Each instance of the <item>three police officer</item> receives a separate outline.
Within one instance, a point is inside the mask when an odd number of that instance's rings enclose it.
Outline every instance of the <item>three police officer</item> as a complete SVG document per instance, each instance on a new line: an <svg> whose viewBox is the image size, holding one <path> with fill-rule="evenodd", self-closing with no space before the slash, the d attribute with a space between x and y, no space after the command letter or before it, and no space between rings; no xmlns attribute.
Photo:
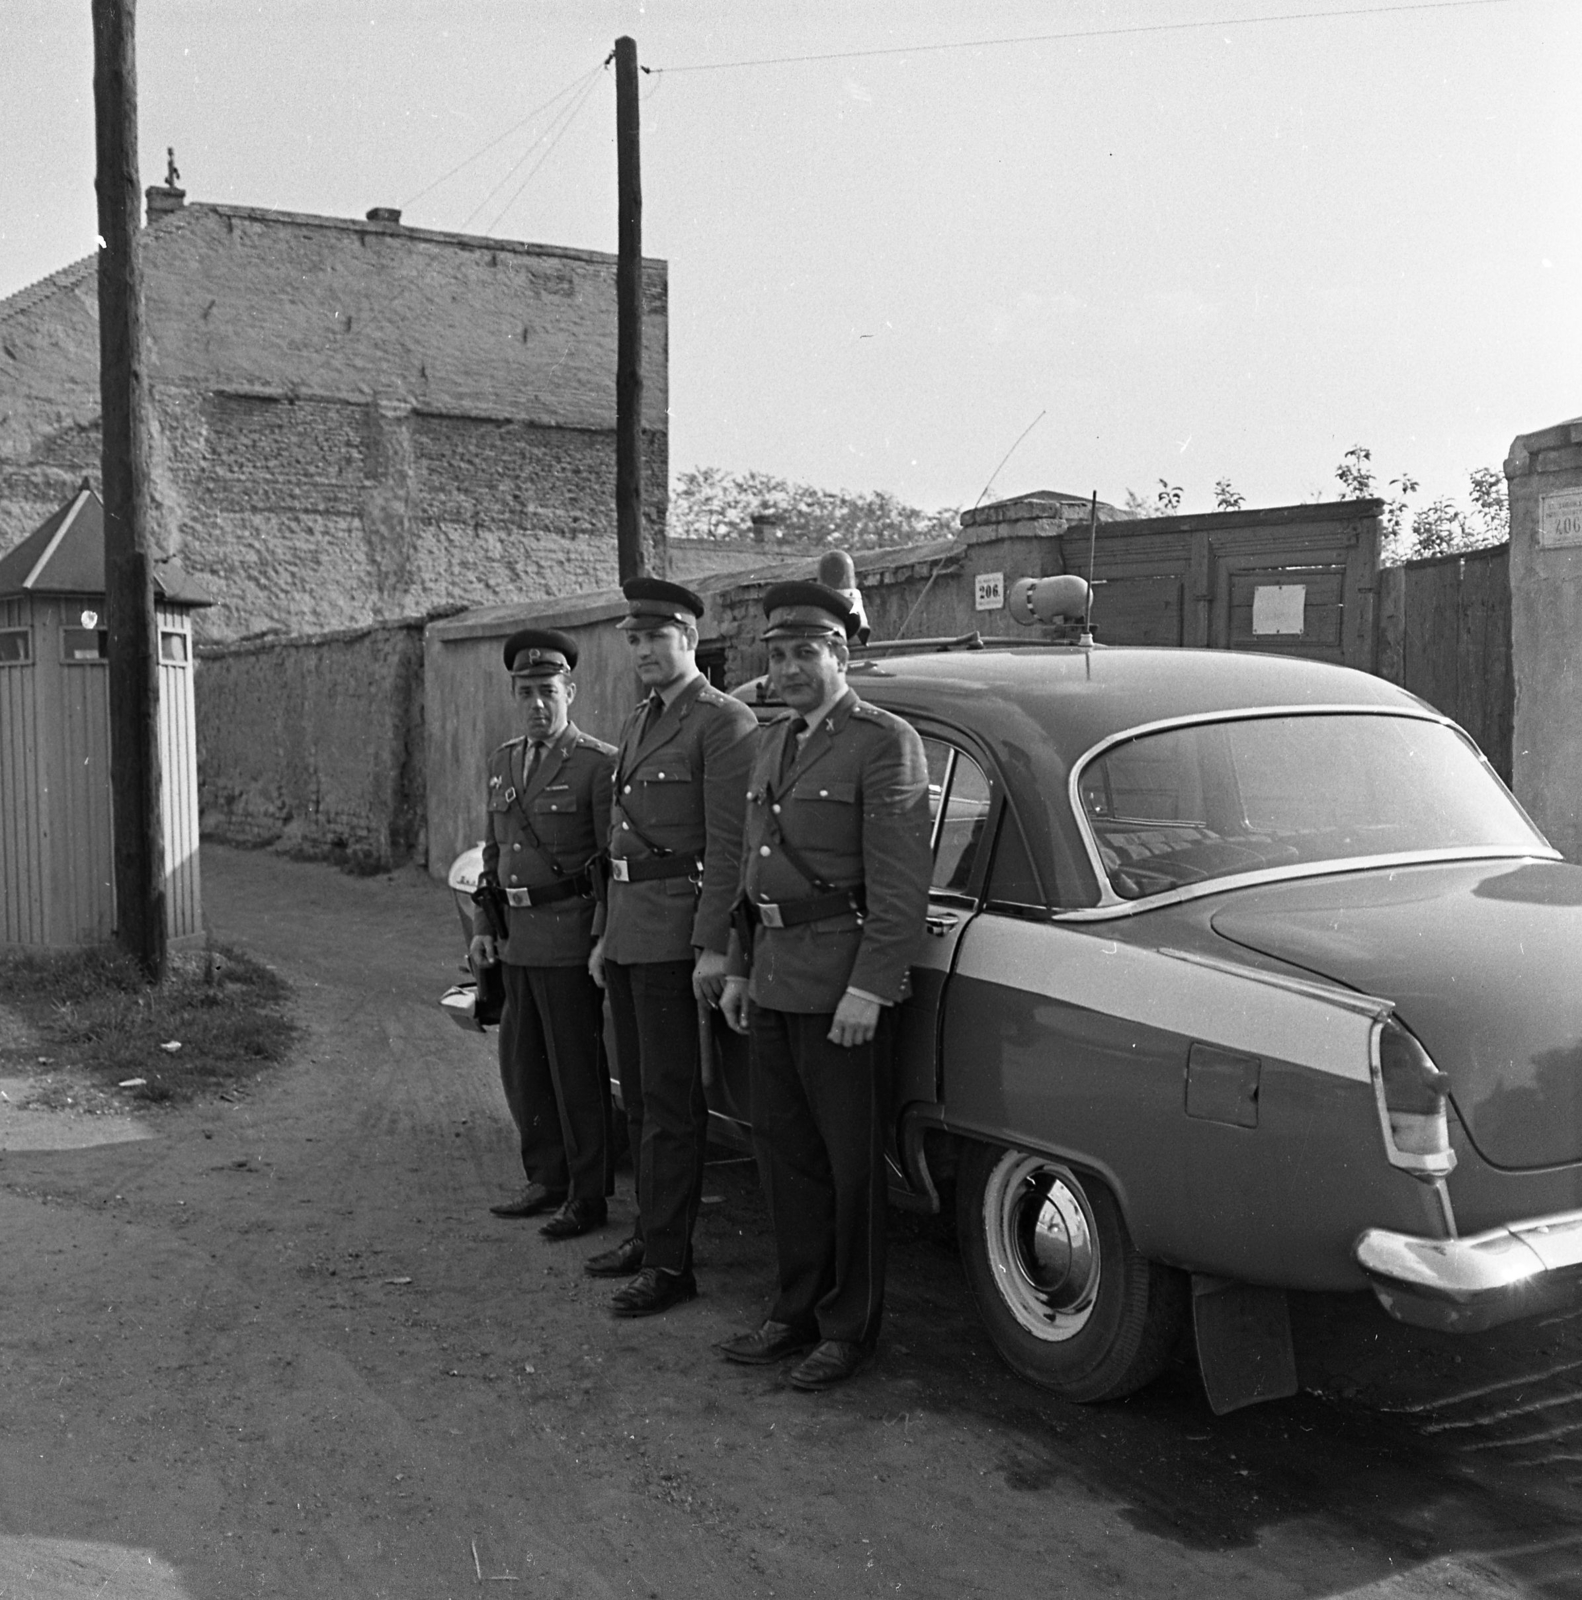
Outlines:
<svg viewBox="0 0 1582 1600"><path fill-rule="evenodd" d="M884 1289L886 1187L882 1147L889 1101L892 1009L908 994L909 970L923 936L931 865L927 767L920 736L902 719L860 700L847 684L848 638L858 627L851 601L825 584L797 582L775 585L765 595L770 682L792 712L766 730L751 771L740 882L742 922L720 1004L732 1028L750 1034L753 1129L778 1255L778 1295L762 1327L718 1346L730 1361L763 1365L809 1351L788 1377L798 1389L820 1390L853 1376L871 1355L880 1325Z"/></svg>
<svg viewBox="0 0 1582 1600"><path fill-rule="evenodd" d="M526 1186L491 1209L500 1216L523 1217L553 1210L540 1232L553 1240L573 1237L605 1224L609 1180L606 1133L609 1123L609 1088L602 1047L602 998L587 966L601 914L599 866L611 801L615 749L581 732L569 719L578 651L570 636L551 630L525 629L506 640L504 657L524 732L494 751L489 760L483 888L469 953L476 966L502 965L505 999L499 1035L499 1066L504 1093L519 1135Z"/></svg>
<svg viewBox="0 0 1582 1600"><path fill-rule="evenodd" d="M749 707L708 685L695 660L703 601L682 585L640 577L623 584L628 610L621 623L634 668L650 694L628 717L621 734L608 841L610 877L605 931L591 954L590 971L607 989L640 1217L633 1236L585 1263L590 1275L631 1279L611 1299L616 1316L642 1318L695 1297L691 1241L701 1198L708 1115L703 1092L697 1006L716 1004L724 988L732 906L736 896L747 776L757 741L757 722Z"/></svg>

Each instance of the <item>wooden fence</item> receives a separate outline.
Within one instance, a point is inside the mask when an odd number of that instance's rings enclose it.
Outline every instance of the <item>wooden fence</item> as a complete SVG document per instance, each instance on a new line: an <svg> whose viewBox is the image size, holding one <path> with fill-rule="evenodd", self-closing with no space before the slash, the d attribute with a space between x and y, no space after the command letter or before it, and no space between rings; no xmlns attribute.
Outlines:
<svg viewBox="0 0 1582 1600"><path fill-rule="evenodd" d="M1424 559L1380 571L1379 674L1417 694L1468 730L1507 785L1512 779L1513 688L1508 544L1460 554Z"/></svg>

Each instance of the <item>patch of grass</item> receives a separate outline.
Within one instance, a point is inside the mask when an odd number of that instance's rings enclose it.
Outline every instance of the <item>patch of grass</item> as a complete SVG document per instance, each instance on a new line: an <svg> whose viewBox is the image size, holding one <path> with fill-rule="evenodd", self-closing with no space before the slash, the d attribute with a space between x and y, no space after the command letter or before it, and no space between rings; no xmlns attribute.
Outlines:
<svg viewBox="0 0 1582 1600"><path fill-rule="evenodd" d="M150 987L133 961L112 947L70 952L8 952L0 955L0 998L33 1025L56 1064L81 1070L102 1089L114 1089L129 1077L145 1081L120 1093L145 1102L180 1103L214 1093L286 1057L299 1031L287 1011L291 988L279 975L237 950L217 945L201 952L171 954L164 984Z"/></svg>

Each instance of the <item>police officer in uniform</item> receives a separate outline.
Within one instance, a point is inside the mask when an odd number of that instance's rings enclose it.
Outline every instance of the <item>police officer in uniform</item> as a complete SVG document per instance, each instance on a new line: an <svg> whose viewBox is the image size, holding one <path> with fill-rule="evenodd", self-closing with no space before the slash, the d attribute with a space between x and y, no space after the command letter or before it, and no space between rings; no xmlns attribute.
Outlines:
<svg viewBox="0 0 1582 1600"><path fill-rule="evenodd" d="M635 1235L585 1264L590 1275L631 1278L612 1298L611 1311L626 1318L653 1315L696 1296L690 1241L701 1197L707 1118L702 1084L697 1005L716 1003L722 991L740 854L747 775L757 739L757 722L749 708L708 685L694 661L703 600L679 584L639 577L623 585L629 612L621 621L637 674L649 692L623 725L610 821L607 924L589 967L607 988L640 1215Z"/></svg>
<svg viewBox="0 0 1582 1600"><path fill-rule="evenodd" d="M765 595L770 681L793 713L767 728L750 778L741 883L741 911L751 931L735 948L721 1005L731 1026L750 1035L754 1133L777 1246L779 1290L767 1322L718 1346L731 1361L763 1365L810 1350L789 1376L794 1387L816 1391L851 1377L871 1355L880 1325L884 1284L886 1187L882 1145L890 1103L889 1050L893 1007L908 994L909 969L924 932L931 864L927 767L920 737L906 722L859 699L846 683L849 635L857 625L849 599L820 583L776 584Z"/></svg>
<svg viewBox="0 0 1582 1600"><path fill-rule="evenodd" d="M602 1051L602 998L587 966L601 916L599 866L612 790L614 748L581 732L569 719L578 649L570 636L551 630L525 629L506 640L504 657L525 732L491 753L482 885L492 904L479 906L469 953L479 967L502 963L505 1000L499 1035L500 1080L517 1129L527 1184L518 1195L490 1208L498 1216L523 1217L554 1210L540 1231L551 1239L573 1238L606 1222L609 1092Z"/></svg>

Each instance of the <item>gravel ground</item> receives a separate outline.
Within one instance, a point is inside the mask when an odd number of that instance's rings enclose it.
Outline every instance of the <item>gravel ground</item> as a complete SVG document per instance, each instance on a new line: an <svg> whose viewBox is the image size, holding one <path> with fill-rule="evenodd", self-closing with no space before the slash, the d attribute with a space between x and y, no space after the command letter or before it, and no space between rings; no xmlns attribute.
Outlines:
<svg viewBox="0 0 1582 1600"><path fill-rule="evenodd" d="M513 1181L512 1136L492 1068L492 1041L462 1035L433 1005L460 957L449 894L416 872L363 880L267 855L205 849L204 889L214 930L279 968L295 984L305 1040L293 1061L228 1099L143 1118L0 1105L0 1231L8 1273L0 1320L0 1600L233 1600L237 1597L644 1597L1063 1596L1504 1596L1582 1594L1582 1525L1573 1478L1582 1471L1582 1329L1574 1318L1470 1341L1434 1340L1393 1326L1366 1297L1298 1298L1294 1308L1304 1392L1293 1400L1214 1419L1187 1364L1127 1403L1083 1410L1026 1386L1000 1366L976 1320L947 1229L934 1220L895 1216L887 1328L876 1365L842 1391L809 1398L785 1387L782 1373L723 1365L709 1346L764 1315L772 1254L752 1167L726 1156L711 1167L698 1246L701 1299L656 1320L613 1321L581 1257L618 1237L631 1212L624 1188L607 1232L558 1246L486 1209ZM26 1039L0 1033L7 1096L36 1082ZM117 1137L89 1143L79 1133L95 1122Z"/></svg>

